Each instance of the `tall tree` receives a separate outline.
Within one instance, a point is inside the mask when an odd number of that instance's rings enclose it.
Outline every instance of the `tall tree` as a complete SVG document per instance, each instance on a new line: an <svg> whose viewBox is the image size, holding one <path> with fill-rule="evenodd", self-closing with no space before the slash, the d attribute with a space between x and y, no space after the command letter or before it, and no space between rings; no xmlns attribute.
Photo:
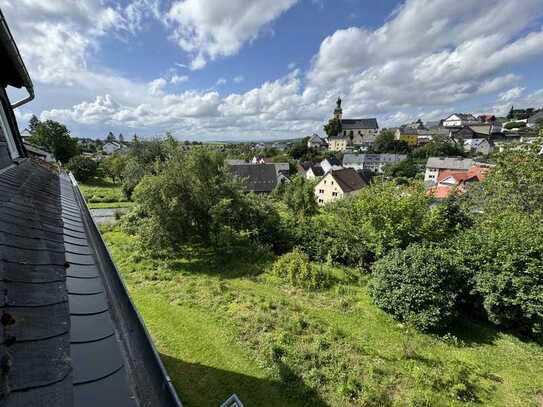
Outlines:
<svg viewBox="0 0 543 407"><path fill-rule="evenodd" d="M32 134L34 134L40 122L36 115L32 115L32 116L29 121L27 130Z"/></svg>
<svg viewBox="0 0 543 407"><path fill-rule="evenodd" d="M325 125L324 126L324 130L328 137L334 137L341 133L342 129L341 123L339 119L337 118L333 118L329 120L329 122Z"/></svg>
<svg viewBox="0 0 543 407"><path fill-rule="evenodd" d="M122 133L119 133L119 134L118 138L119 142L124 143L124 137Z"/></svg>
<svg viewBox="0 0 543 407"><path fill-rule="evenodd" d="M371 148L372 152L377 153L394 153L398 154L403 153L409 153L409 148L408 144L404 141L400 140L395 140L395 134L390 130L383 130L376 138Z"/></svg>
<svg viewBox="0 0 543 407"><path fill-rule="evenodd" d="M106 137L106 141L111 142L115 141L116 139L113 133L110 131Z"/></svg>
<svg viewBox="0 0 543 407"><path fill-rule="evenodd" d="M67 162L74 156L78 154L78 145L76 140L72 138L70 132L65 125L52 120L48 120L38 124L30 140L34 144L45 147L47 149L52 152L57 160L63 163Z"/></svg>

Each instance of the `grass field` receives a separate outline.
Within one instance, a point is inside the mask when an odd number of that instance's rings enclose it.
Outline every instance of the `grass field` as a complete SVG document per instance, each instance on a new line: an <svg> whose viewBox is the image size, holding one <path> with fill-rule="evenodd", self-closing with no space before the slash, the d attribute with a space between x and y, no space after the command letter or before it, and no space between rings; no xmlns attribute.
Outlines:
<svg viewBox="0 0 543 407"><path fill-rule="evenodd" d="M114 183L107 179L99 178L95 178L95 179L79 184L80 189L88 204L91 209L102 208L118 208L131 206L131 202L128 202L122 192L120 185Z"/></svg>
<svg viewBox="0 0 543 407"><path fill-rule="evenodd" d="M473 321L465 321L444 337L421 334L395 321L371 304L362 279L358 278L356 270L325 267L336 279L335 285L325 292L310 293L284 286L264 272L273 260L264 255L220 261L207 254L187 248L184 258L158 261L139 255L132 237L115 229L104 232L104 236L140 313L143 317L185 406L217 405L235 391L247 406L318 406L322 405L413 406L541 406L543 390L543 347Z"/></svg>

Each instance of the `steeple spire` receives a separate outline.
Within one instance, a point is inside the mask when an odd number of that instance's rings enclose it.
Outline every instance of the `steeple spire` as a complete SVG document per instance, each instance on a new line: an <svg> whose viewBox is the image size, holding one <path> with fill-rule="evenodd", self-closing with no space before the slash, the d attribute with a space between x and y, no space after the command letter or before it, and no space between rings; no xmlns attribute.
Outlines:
<svg viewBox="0 0 543 407"><path fill-rule="evenodd" d="M342 106L341 108L342 101L340 97L338 97L336 104L336 108L334 111L334 117L339 120L343 119L342 118Z"/></svg>

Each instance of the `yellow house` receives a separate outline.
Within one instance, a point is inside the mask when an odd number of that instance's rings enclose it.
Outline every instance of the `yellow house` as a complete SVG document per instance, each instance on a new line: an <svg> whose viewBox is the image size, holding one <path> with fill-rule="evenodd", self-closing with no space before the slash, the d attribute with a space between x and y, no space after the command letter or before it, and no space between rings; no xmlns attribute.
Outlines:
<svg viewBox="0 0 543 407"><path fill-rule="evenodd" d="M321 206L334 201L342 199L345 197L356 195L362 188L368 184L368 181L361 176L358 172L351 168L344 168L337 170L330 170L317 184L314 188L314 194L318 204Z"/></svg>
<svg viewBox="0 0 543 407"><path fill-rule="evenodd" d="M408 145L412 146L416 146L418 142L418 133L416 129L402 128L400 128L396 130L395 134L395 138L396 140L405 141Z"/></svg>

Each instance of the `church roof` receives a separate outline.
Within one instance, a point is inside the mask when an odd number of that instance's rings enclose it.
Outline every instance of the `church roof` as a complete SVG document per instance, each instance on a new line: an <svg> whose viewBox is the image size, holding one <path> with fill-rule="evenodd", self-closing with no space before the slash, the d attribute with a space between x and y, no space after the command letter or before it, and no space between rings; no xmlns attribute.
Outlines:
<svg viewBox="0 0 543 407"><path fill-rule="evenodd" d="M376 118L368 118L366 119L341 119L342 130L359 129L379 129L378 124Z"/></svg>

